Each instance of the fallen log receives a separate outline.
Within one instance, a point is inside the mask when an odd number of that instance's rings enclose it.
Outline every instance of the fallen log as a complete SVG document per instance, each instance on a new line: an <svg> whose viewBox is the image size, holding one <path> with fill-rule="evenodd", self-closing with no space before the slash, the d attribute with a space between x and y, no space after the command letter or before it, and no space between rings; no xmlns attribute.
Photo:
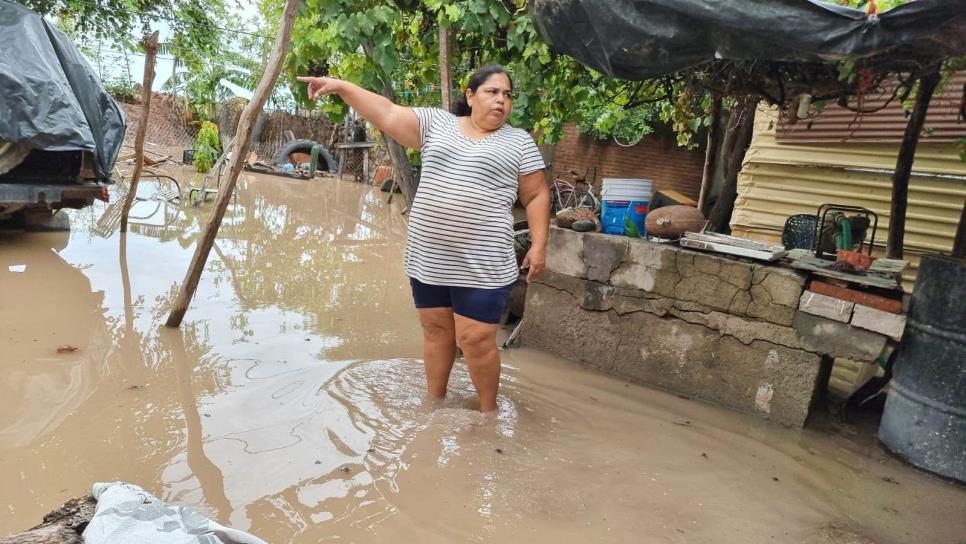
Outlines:
<svg viewBox="0 0 966 544"><path fill-rule="evenodd" d="M82 533L93 517L96 509L96 501L91 495L83 497L71 499L60 508L51 512L44 516L43 523L23 532L0 538L0 544L84 544Z"/></svg>

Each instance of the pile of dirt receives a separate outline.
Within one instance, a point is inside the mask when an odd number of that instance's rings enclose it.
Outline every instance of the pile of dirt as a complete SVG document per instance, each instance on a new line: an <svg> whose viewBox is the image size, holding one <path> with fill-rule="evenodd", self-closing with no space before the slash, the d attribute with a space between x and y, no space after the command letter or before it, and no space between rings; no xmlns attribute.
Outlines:
<svg viewBox="0 0 966 544"><path fill-rule="evenodd" d="M151 107L145 144L146 151L164 156L171 156L176 160L181 161L183 150L191 148L194 139L195 131L185 127L181 123L175 99L169 95L160 93L153 93L151 101ZM133 152L138 125L143 111L141 103L118 103L124 112L128 124L124 140L124 145L121 156Z"/></svg>

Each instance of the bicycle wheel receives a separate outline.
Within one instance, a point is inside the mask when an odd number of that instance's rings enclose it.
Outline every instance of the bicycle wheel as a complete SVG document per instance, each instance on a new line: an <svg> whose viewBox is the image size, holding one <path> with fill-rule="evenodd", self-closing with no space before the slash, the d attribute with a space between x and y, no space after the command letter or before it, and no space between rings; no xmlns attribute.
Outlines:
<svg viewBox="0 0 966 544"><path fill-rule="evenodd" d="M575 197L575 208L584 208L589 209L595 212L599 209L599 203L596 197L592 193L585 191L578 193Z"/></svg>
<svg viewBox="0 0 966 544"><path fill-rule="evenodd" d="M565 209L574 207L576 203L576 199L573 190L569 189L559 189L552 192L552 212L555 213Z"/></svg>

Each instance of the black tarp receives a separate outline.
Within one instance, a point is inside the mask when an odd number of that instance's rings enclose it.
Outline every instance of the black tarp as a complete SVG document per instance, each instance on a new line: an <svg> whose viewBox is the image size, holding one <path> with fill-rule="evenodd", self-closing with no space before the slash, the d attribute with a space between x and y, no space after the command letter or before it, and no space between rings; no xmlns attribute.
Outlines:
<svg viewBox="0 0 966 544"><path fill-rule="evenodd" d="M65 35L33 11L8 0L0 0L0 139L29 145L35 148L54 151L87 151L94 155L94 169L99 178L108 178L123 142L126 125L124 117L116 102L104 89L95 73L81 54Z"/></svg>
<svg viewBox="0 0 966 544"><path fill-rule="evenodd" d="M824 62L867 57L895 49L916 54L931 51L958 54L966 53L966 0L917 0L871 17L865 11L814 0L531 0L531 14L539 32L555 49L600 72L622 79L639 80L654 78L716 59L791 62Z"/></svg>

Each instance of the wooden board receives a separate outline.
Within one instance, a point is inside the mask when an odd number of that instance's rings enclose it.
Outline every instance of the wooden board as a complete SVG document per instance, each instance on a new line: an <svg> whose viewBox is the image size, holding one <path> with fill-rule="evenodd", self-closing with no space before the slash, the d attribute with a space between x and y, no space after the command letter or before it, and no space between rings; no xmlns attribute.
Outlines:
<svg viewBox="0 0 966 544"><path fill-rule="evenodd" d="M880 274L887 276L899 278L904 271L909 267L909 261L897 259L891 259L881 258L875 260L869 269L869 272Z"/></svg>
<svg viewBox="0 0 966 544"><path fill-rule="evenodd" d="M810 250L795 249L788 252L789 265L793 268L806 271L816 275L837 279L867 286L894 290L899 288L899 282L893 277L870 272L864 275L850 274L829 268L834 264L834 261L817 258Z"/></svg>

